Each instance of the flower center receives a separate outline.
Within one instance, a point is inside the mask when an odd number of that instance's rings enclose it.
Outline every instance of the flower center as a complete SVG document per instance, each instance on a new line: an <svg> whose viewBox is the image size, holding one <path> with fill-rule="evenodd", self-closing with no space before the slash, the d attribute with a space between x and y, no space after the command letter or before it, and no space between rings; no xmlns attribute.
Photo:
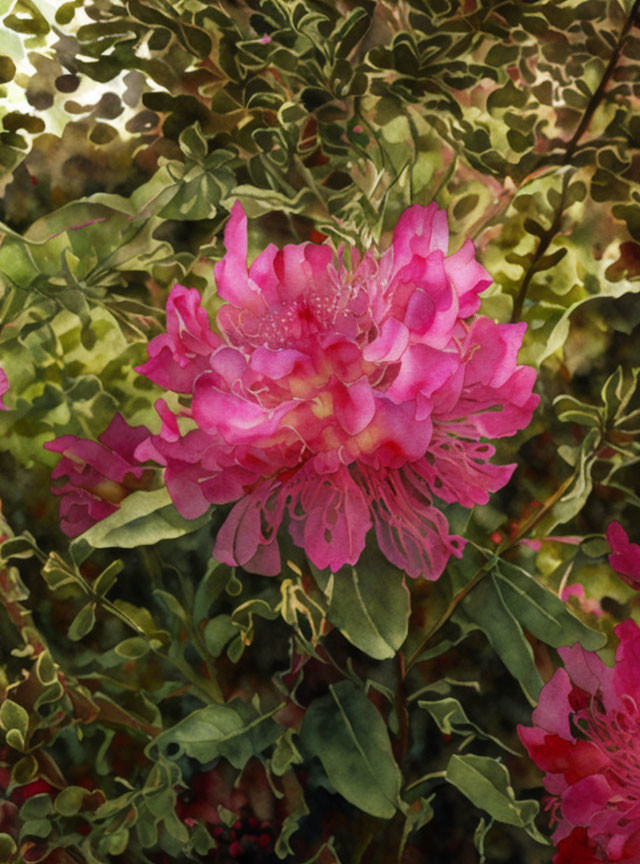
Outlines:
<svg viewBox="0 0 640 864"><path fill-rule="evenodd" d="M617 786L620 794L612 800L620 805L629 802L625 808L640 803L640 712L634 699L625 693L622 697L625 711L606 711L602 702L597 696L592 699L591 705L574 716L588 736L610 760L610 765L605 771L607 779L612 786Z"/></svg>

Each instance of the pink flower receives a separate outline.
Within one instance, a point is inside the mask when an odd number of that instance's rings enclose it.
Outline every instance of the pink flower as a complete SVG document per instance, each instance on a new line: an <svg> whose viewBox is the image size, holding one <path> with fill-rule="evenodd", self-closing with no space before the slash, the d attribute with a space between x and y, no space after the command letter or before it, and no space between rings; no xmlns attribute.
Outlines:
<svg viewBox="0 0 640 864"><path fill-rule="evenodd" d="M9 389L9 384L8 379L4 370L0 368L0 410L8 410L8 407L4 403L2 399L4 395Z"/></svg>
<svg viewBox="0 0 640 864"><path fill-rule="evenodd" d="M600 617L604 614L599 602L595 599L586 597L586 593L584 587L581 583L574 583L564 587L561 593L562 602L569 603L571 597L575 597L582 610L586 613L593 614Z"/></svg>
<svg viewBox="0 0 640 864"><path fill-rule="evenodd" d="M99 437L97 442L71 435L66 435L44 444L44 448L64 455L52 473L53 480L67 475L68 481L64 486L51 488L54 494L62 496L60 505L61 527L67 536L74 537L84 532L94 524L117 510L122 500L132 491L149 485L149 470L142 467L134 457L135 448L149 436L149 430L143 426L131 427L118 412L107 428Z"/></svg>
<svg viewBox="0 0 640 864"><path fill-rule="evenodd" d="M468 507L483 503L509 480L515 465L492 465L493 447L482 439L511 435L528 424L539 398L531 393L536 371L515 363L525 324L501 325L475 314L490 277L475 259L471 240L449 257L446 214L434 205L409 207L396 227L391 248L378 257L371 249L361 259L353 250L348 264L326 244L269 245L247 269L247 221L241 205L235 204L225 231L226 256L214 267L218 293L226 303L217 314L218 337L210 328L197 291L175 285L167 305L167 332L149 344L150 360L137 370L166 389L191 394L190 403L176 417L161 399L156 405L163 419L163 431L139 446L137 459L153 459L166 466L165 481L177 509L189 519L201 515L212 504L236 503L219 533L213 554L218 560L269 576L281 572L276 534L286 516L289 533L317 567L334 570L358 560L372 526L385 557L411 575L437 579L451 554L461 556L465 541L449 534L446 518L433 504L433 496Z"/></svg>
<svg viewBox="0 0 640 864"><path fill-rule="evenodd" d="M640 852L640 679L638 672L640 661L640 629L630 618L614 630L620 639L614 668L607 667L595 653L585 651L578 645L558 650L566 666L557 671L541 691L539 702L532 716L534 727L518 727L518 733L532 760L545 772L544 785L550 794L549 807L556 827L552 838L559 848L553 864L596 861L637 863ZM569 853L581 849L583 857L570 858Z"/></svg>
<svg viewBox="0 0 640 864"><path fill-rule="evenodd" d="M618 522L611 522L607 528L606 537L612 551L608 559L610 566L627 584L636 589L640 588L640 545L630 542L627 534Z"/></svg>

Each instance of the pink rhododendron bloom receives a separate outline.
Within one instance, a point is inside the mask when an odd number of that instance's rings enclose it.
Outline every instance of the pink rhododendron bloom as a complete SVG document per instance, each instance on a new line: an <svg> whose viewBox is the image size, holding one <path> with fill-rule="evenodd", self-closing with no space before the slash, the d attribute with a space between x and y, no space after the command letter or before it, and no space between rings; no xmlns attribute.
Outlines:
<svg viewBox="0 0 640 864"><path fill-rule="evenodd" d="M51 488L54 494L62 496L60 505L61 527L67 536L74 537L82 533L95 523L116 511L124 498L133 491L149 486L150 470L142 467L134 457L135 448L149 436L149 430L143 426L131 427L118 412L114 417L108 427L98 438L98 442L71 435L66 435L44 444L44 448L64 455L52 473L52 479L67 477L68 481L64 486Z"/></svg>
<svg viewBox="0 0 640 864"><path fill-rule="evenodd" d="M608 559L610 566L627 584L634 588L640 588L640 545L630 542L627 534L618 522L611 522L607 528L606 537L612 551Z"/></svg>
<svg viewBox="0 0 640 864"><path fill-rule="evenodd" d="M236 502L217 537L214 555L220 561L270 576L281 572L277 533L284 519L292 538L317 567L335 570L358 560L372 526L385 557L411 575L437 579L451 554L461 556L465 541L449 534L446 518L433 504L433 496L468 507L483 503L509 480L515 465L493 465L494 446L484 440L513 434L528 424L539 398L531 393L536 371L516 364L525 324L501 325L475 314L491 277L475 259L471 240L449 257L446 214L434 205L409 207L397 223L391 248L379 256L371 249L361 258L353 251L349 268L328 244L269 245L247 269L247 220L240 204L235 205L225 231L226 256L214 267L218 293L226 303L217 314L217 333L212 330L197 291L175 285L167 305L167 332L149 343L149 360L137 370L168 390L192 396L187 406L175 416L162 399L156 404L163 421L162 431L137 447L138 460L153 459L166 467L165 481L176 507L187 519L202 515L210 505Z"/></svg>
<svg viewBox="0 0 640 864"><path fill-rule="evenodd" d="M0 368L0 410L7 410L7 406L3 402L2 398L9 389L9 383L6 374L2 368Z"/></svg>
<svg viewBox="0 0 640 864"><path fill-rule="evenodd" d="M531 758L545 773L544 786L550 794L550 808L556 825L552 840L559 846L553 864L584 861L637 863L640 859L640 674L640 628L629 618L614 630L620 639L614 668L607 667L595 653L586 651L579 646L558 649L566 667L559 669L541 691L539 702L532 716L534 727L518 727L519 735ZM569 852L582 851L584 857L571 858Z"/></svg>

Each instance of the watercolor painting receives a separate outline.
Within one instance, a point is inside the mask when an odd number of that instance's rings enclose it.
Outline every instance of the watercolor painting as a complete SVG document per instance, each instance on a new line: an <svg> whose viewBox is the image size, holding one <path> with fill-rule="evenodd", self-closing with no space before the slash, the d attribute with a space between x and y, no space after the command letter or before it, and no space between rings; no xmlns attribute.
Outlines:
<svg viewBox="0 0 640 864"><path fill-rule="evenodd" d="M639 864L640 851L640 0L0 0L0 864Z"/></svg>

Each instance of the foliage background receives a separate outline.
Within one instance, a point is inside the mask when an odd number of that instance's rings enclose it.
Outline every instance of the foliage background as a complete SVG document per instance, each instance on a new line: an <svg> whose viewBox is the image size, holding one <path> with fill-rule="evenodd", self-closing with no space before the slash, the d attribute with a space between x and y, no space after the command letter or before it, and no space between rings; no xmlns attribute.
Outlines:
<svg viewBox="0 0 640 864"><path fill-rule="evenodd" d="M210 853L208 820L187 828L176 814L205 794L194 778L216 773L215 803L261 822L271 842L260 853L247 846L243 860L393 861L404 831L406 861L548 862L553 850L537 843L532 814L541 795L538 772L520 755L501 753L525 810L500 802L488 814L443 775L418 783L421 775L442 772L461 746L488 761L502 752L464 719L457 735L425 708L398 702L403 658L411 657L454 598L455 613L412 674L410 691L463 701L468 715L521 755L514 728L525 721L571 624L553 605L559 624L541 623L508 593L520 566L528 571L524 594L580 582L587 598L568 602L577 618L610 636L616 622L639 611L636 596L607 567L602 533L613 518L633 526L638 499L637 395L640 251L640 3L627 0L430 0L360 2L97 0L0 0L0 189L0 363L12 383L0 421L0 487L6 534L24 538L4 548L1 683L10 704L23 704L31 719L0 713L8 801L18 782L43 780L17 818L6 807L2 860L95 861L232 860L229 830ZM470 235L495 284L484 294L483 312L500 321L525 320L528 326L520 362L537 366L541 404L528 430L499 444L499 460L520 463L513 481L485 507L448 513L488 555L498 548L504 593L495 574L463 599L459 594L484 564L483 552L473 548L436 584L411 584L410 635L401 577L373 557L361 567L393 587L369 602L396 603L387 634L358 635L335 601L326 627L322 575L313 586L293 569L276 582L212 569L208 552L220 514L178 539L113 553L108 547L138 545L94 535L98 553L70 555L48 487L55 456L41 446L61 433L96 438L117 409L131 422L156 427L153 385L134 372L151 337L162 330L165 298L174 281L199 289L210 312L217 308L212 263L222 256L221 229L236 198L250 216L250 257L269 242L323 241L386 245L398 216L409 204L435 201L448 211L452 252ZM360 788L339 796L324 759L297 739L303 710L327 697L329 683L340 687L359 718L376 702L417 805L387 823ZM181 718L222 696L241 725L275 711L284 694L289 710L259 724L261 739L243 737L239 752L187 749L188 758L145 747L163 730L169 743ZM138 542L182 534L164 507L136 525ZM117 560L123 569L107 600L95 579ZM554 533L579 539L525 546L514 541ZM501 625L481 614L498 603L505 611ZM298 663L301 644L312 653L303 676ZM236 803L231 783L247 764ZM60 799L58 789L93 789Z"/></svg>

